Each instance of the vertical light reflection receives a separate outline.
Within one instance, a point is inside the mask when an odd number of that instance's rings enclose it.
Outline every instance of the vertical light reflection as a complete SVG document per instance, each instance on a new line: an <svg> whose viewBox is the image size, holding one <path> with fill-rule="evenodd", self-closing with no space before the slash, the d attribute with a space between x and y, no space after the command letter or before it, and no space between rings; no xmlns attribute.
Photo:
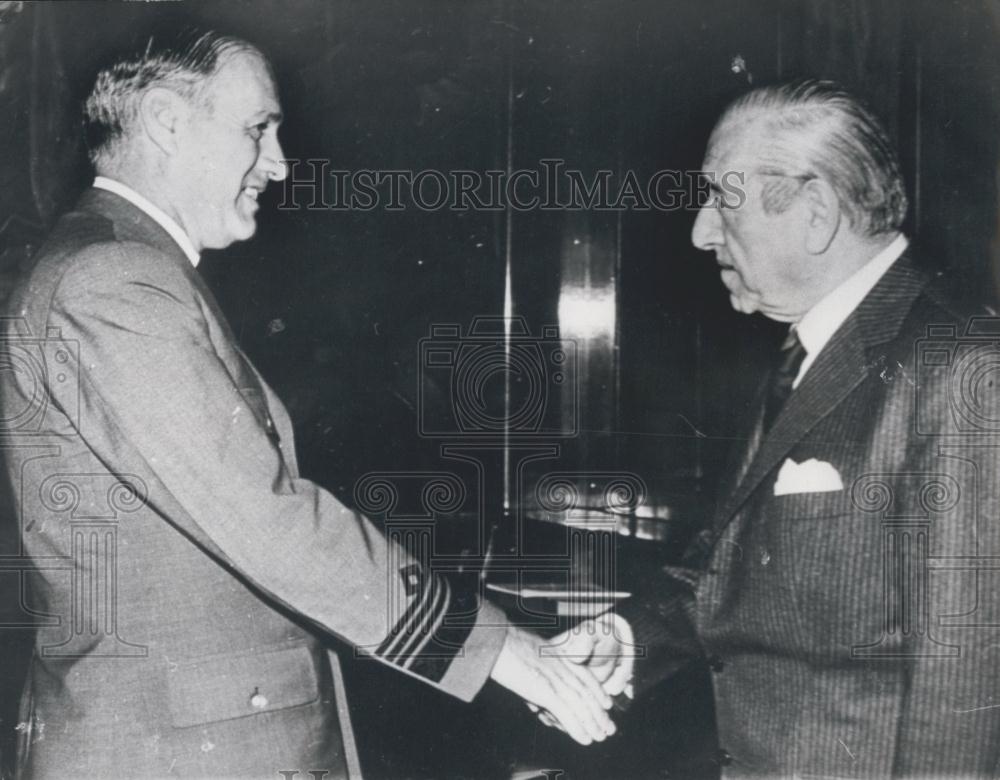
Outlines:
<svg viewBox="0 0 1000 780"><path fill-rule="evenodd" d="M592 341L613 343L616 330L617 309L616 300L616 277L612 274L593 274L594 269L602 269L614 259L606 252L592 245L588 240L575 238L566 249L562 270L558 308L558 317L561 337L578 341L579 354L584 360L589 355Z"/></svg>
<svg viewBox="0 0 1000 780"><path fill-rule="evenodd" d="M618 318L616 248L608 242L597 241L578 226L564 238L561 262L561 278L557 312L561 339L574 342L577 359L576 386L567 382L562 389L564 393L577 391L579 430L584 434L574 445L575 468L585 471L608 455L607 445L617 423L617 322ZM563 410L573 409L572 402L564 396ZM589 491L585 485L580 485L581 495L588 495Z"/></svg>

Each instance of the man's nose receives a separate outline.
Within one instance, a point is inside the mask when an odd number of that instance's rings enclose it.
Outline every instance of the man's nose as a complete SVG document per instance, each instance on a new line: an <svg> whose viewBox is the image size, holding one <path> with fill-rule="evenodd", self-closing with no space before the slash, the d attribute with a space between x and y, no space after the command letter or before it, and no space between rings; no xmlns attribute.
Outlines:
<svg viewBox="0 0 1000 780"><path fill-rule="evenodd" d="M700 207L692 229L691 239L694 246L703 250L707 250L720 243L720 225L721 221L718 208L712 200Z"/></svg>
<svg viewBox="0 0 1000 780"><path fill-rule="evenodd" d="M276 135L266 138L261 147L259 162L260 167L265 171L269 180L280 182L286 178L288 170L281 145Z"/></svg>

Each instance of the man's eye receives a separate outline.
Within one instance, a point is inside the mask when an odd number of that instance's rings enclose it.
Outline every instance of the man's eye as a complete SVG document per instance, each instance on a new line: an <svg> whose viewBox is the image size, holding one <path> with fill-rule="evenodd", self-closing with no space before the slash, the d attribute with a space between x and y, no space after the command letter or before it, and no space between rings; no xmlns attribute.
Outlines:
<svg viewBox="0 0 1000 780"><path fill-rule="evenodd" d="M251 127L248 132L251 137L256 141L259 141L262 137L267 128L268 124L266 123L261 123Z"/></svg>
<svg viewBox="0 0 1000 780"><path fill-rule="evenodd" d="M711 203L714 208L721 210L731 210L739 207L739 200L730 193L725 193L721 194L713 194L711 197Z"/></svg>

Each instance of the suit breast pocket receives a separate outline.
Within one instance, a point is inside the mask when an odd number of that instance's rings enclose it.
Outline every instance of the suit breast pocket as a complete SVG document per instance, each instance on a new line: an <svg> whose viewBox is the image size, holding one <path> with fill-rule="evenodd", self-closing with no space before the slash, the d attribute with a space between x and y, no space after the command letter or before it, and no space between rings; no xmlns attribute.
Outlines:
<svg viewBox="0 0 1000 780"><path fill-rule="evenodd" d="M880 633L882 619L885 613L883 524L880 516L863 511L853 503L848 491L831 491L827 493L793 495L774 497L766 521L766 544L770 552L770 564L778 568L809 642L814 648L839 654L844 649L871 641L872 635Z"/></svg>
<svg viewBox="0 0 1000 780"><path fill-rule="evenodd" d="M167 672L170 710L172 725L181 728L272 712L315 702L319 696L319 658L308 646L301 645L260 652L215 656L181 662Z"/></svg>
<svg viewBox="0 0 1000 780"><path fill-rule="evenodd" d="M839 517L851 512L853 505L849 491L842 489L829 491L798 493L772 497L768 511L768 515L779 521L786 520L793 522L800 521L813 521Z"/></svg>

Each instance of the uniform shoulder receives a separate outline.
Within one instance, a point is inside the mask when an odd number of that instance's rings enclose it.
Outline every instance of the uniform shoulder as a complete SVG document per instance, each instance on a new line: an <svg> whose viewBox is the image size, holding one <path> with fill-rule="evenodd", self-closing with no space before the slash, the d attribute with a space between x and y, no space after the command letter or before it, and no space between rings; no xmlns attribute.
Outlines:
<svg viewBox="0 0 1000 780"><path fill-rule="evenodd" d="M151 283L168 282L172 279L182 280L184 276L183 268L176 260L159 249L143 242L112 239L94 242L79 246L65 256L60 275L60 286L77 281L93 286L108 283L122 284L137 281L146 281Z"/></svg>
<svg viewBox="0 0 1000 780"><path fill-rule="evenodd" d="M112 221L95 214L76 211L64 215L16 284L5 306L7 316L27 319L32 329L44 328L55 301L60 300L65 304L71 301L101 296L131 283L138 283L165 292L168 298L189 299L192 288L178 259L149 244L138 241L122 241L116 235Z"/></svg>
<svg viewBox="0 0 1000 780"><path fill-rule="evenodd" d="M183 274L186 262L178 249L176 258L167 253L159 242L143 240L142 230L150 230L142 224L146 217L137 218L138 210L122 207L115 197L95 190L85 194L75 209L61 216L22 276L33 286L58 285L63 279L84 274L110 272L123 279L137 273L168 277L179 271Z"/></svg>

